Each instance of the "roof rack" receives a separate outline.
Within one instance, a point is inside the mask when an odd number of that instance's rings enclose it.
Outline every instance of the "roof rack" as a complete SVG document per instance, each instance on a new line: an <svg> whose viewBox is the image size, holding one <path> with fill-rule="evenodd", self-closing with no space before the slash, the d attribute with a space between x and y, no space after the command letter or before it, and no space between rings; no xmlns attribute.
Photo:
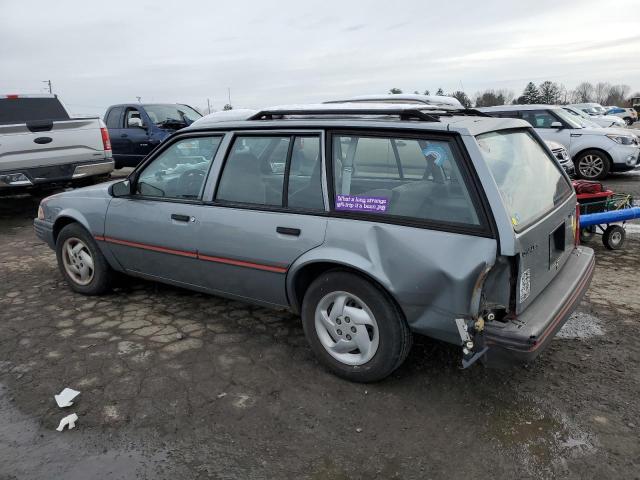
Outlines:
<svg viewBox="0 0 640 480"><path fill-rule="evenodd" d="M263 110L248 118L248 120L272 120L274 116L295 115L321 116L342 115L352 115L356 116L361 115L394 116L399 116L401 120L407 120L414 119L422 121L439 122L439 115L428 113L415 108L407 109L380 109L364 108L360 109L348 108L336 108L326 109L285 109Z"/></svg>

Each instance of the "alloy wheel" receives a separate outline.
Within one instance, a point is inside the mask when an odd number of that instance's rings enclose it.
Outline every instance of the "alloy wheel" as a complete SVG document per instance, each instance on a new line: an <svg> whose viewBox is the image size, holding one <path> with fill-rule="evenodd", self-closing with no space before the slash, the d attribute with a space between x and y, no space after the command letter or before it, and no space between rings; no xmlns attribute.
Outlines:
<svg viewBox="0 0 640 480"><path fill-rule="evenodd" d="M600 156L593 154L589 154L581 158L578 163L578 169L580 174L585 178L595 178L603 172L604 168L604 160Z"/></svg>
<svg viewBox="0 0 640 480"><path fill-rule="evenodd" d="M92 255L87 245L82 241L75 237L69 237L64 243L62 249L62 258L65 271L70 278L78 285L88 285L92 280L94 276L94 264Z"/></svg>
<svg viewBox="0 0 640 480"><path fill-rule="evenodd" d="M348 365L363 365L373 358L378 348L379 342L379 329L375 317L367 305L355 295L342 291L335 291L324 296L317 304L315 314L315 328L320 342L329 354L341 363Z"/></svg>

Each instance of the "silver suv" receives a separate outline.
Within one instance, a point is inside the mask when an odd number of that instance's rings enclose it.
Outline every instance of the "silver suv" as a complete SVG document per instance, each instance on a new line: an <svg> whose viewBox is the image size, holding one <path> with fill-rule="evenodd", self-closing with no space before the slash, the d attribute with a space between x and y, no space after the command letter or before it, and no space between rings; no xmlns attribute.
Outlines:
<svg viewBox="0 0 640 480"><path fill-rule="evenodd" d="M106 292L115 271L266 306L286 307L300 314L309 344L322 363L341 377L362 382L380 380L395 370L407 357L414 332L460 346L464 367L481 359L489 365L530 361L539 354L570 315L590 283L594 265L593 250L577 246L576 197L567 176L529 124L520 120L491 118L474 111L411 105L344 104L282 107L259 112L247 120L203 123L179 131L164 142L124 181L66 192L43 200L35 224L36 233L55 250L61 271L72 290L90 295Z"/></svg>

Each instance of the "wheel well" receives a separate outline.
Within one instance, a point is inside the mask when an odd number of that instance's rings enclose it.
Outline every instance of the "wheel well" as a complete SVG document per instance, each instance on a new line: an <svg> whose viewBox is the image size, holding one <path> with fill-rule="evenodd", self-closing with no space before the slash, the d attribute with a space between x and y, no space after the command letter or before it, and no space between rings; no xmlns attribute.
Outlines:
<svg viewBox="0 0 640 480"><path fill-rule="evenodd" d="M294 298L291 299L292 306L295 312L300 312L304 297L309 286L318 276L331 270L338 270L350 272L360 276L371 282L380 288L394 304L399 312L404 316L403 311L394 297L381 283L371 276L361 270L342 264L330 262L315 262L304 266L295 274L293 286L293 292Z"/></svg>
<svg viewBox="0 0 640 480"><path fill-rule="evenodd" d="M57 238L61 230L66 226L72 223L79 223L74 219L70 217L61 217L55 220L53 227L53 235L54 243L57 242Z"/></svg>
<svg viewBox="0 0 640 480"><path fill-rule="evenodd" d="M613 162L611 157L606 151L599 148L586 148L577 153L574 157L574 164L580 156L589 151L596 151L602 154L606 157L609 162L611 168Z"/></svg>

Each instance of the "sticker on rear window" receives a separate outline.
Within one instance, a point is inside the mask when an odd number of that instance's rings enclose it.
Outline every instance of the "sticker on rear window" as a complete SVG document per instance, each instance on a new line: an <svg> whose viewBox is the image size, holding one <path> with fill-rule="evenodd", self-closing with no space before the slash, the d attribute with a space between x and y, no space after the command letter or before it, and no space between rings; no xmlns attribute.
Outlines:
<svg viewBox="0 0 640 480"><path fill-rule="evenodd" d="M372 213L383 213L387 211L388 205L388 198L382 197L359 196L349 195L336 195L335 202L335 209L339 211L365 212Z"/></svg>

